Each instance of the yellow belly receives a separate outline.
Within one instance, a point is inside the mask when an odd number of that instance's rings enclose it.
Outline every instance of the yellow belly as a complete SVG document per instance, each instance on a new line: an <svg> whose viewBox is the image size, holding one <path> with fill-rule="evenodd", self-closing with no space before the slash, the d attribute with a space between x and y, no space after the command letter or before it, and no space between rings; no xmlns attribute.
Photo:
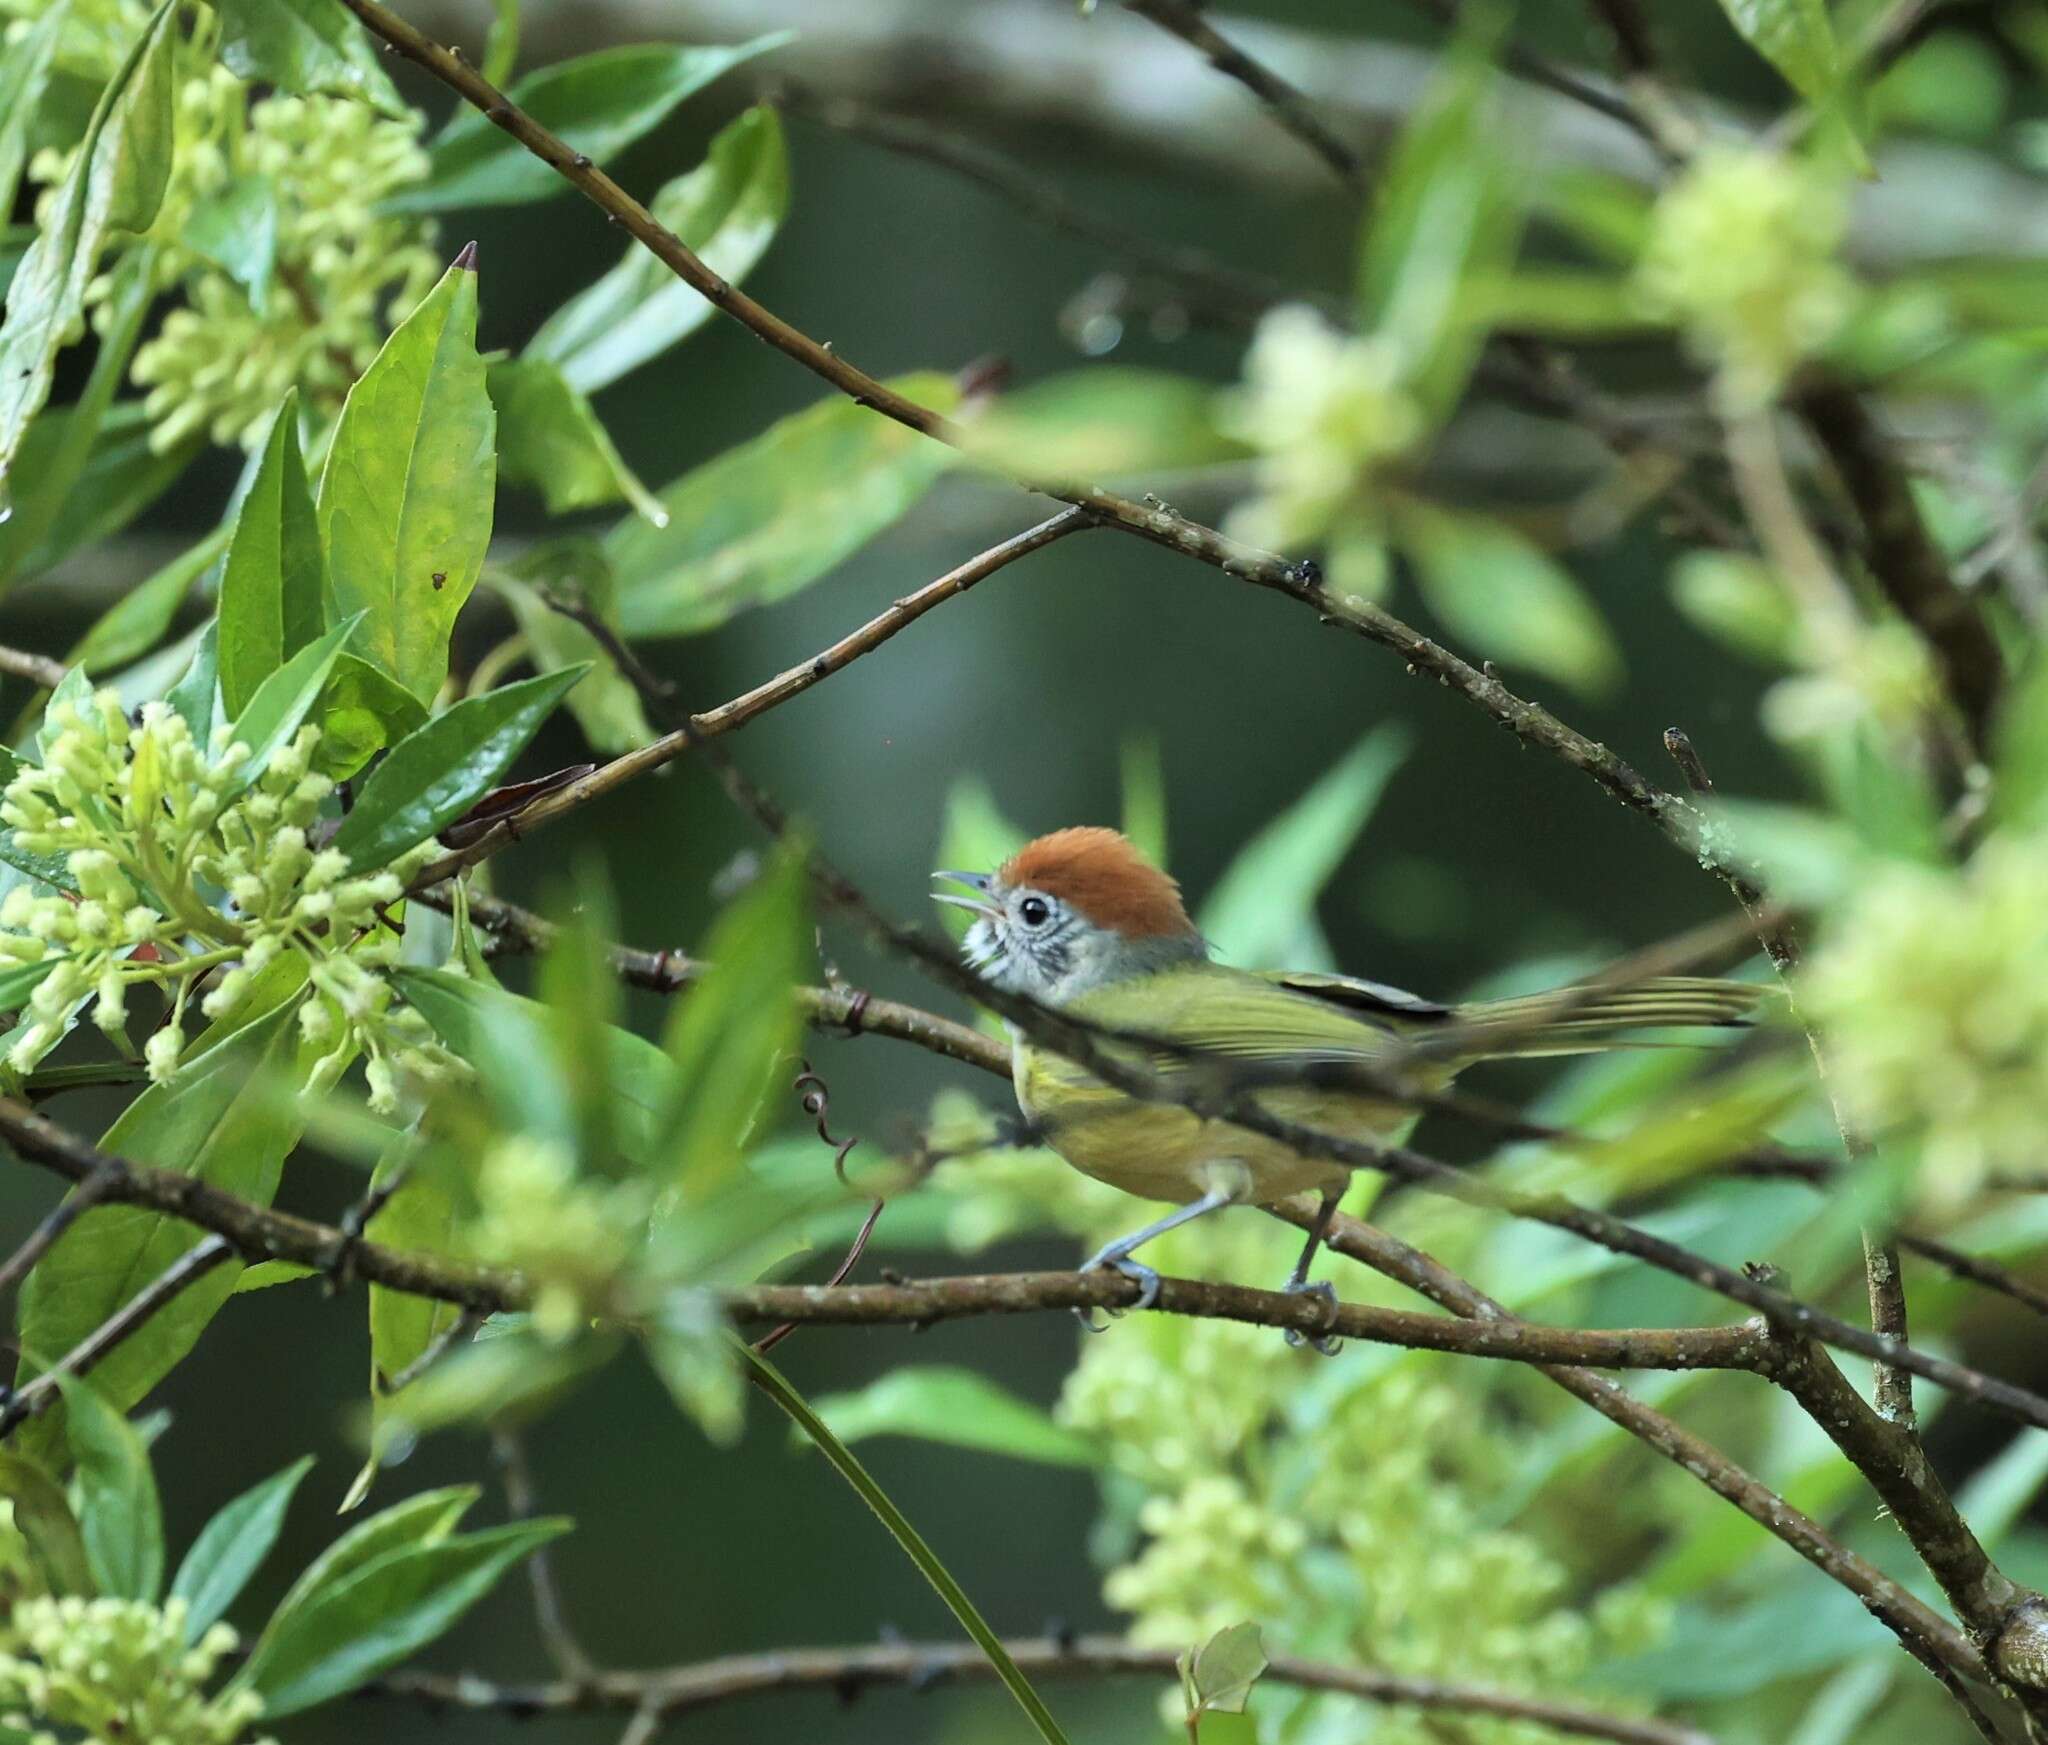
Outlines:
<svg viewBox="0 0 2048 1745"><path fill-rule="evenodd" d="M1271 1205L1305 1192L1341 1191L1352 1172L1328 1159L1301 1156L1280 1142L1172 1105L1142 1102L1084 1075L1070 1063L1035 1049L1019 1048L1013 1052L1013 1075L1020 1110L1042 1133L1045 1143L1085 1174L1138 1197L1186 1203L1221 1185L1235 1190L1248 1181L1243 1198L1254 1204ZM1277 1087L1258 1093L1258 1104L1276 1117L1352 1139L1399 1143L1416 1121L1412 1109L1310 1087Z"/></svg>

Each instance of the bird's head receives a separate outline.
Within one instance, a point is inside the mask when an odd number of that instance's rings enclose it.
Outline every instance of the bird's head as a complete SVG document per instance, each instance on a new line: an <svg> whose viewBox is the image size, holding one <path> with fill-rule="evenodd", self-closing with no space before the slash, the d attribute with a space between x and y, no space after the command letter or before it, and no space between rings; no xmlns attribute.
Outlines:
<svg viewBox="0 0 2048 1745"><path fill-rule="evenodd" d="M1205 956L1206 946L1187 915L1176 882L1146 861L1122 834L1106 828L1076 826L1036 838L991 873L944 871L933 876L971 887L974 897L939 894L936 900L968 909L977 917L962 943L969 964L999 987L1057 1007L1097 987Z"/></svg>

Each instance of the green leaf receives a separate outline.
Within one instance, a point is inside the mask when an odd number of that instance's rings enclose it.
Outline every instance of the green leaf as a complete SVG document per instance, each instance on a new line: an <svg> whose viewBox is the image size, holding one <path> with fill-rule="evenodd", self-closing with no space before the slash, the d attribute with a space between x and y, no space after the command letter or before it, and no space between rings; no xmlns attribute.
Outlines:
<svg viewBox="0 0 2048 1745"><path fill-rule="evenodd" d="M186 720L198 744L208 746L218 710L218 670L217 655L218 621L217 617L207 620L186 672L167 693L165 699L170 708Z"/></svg>
<svg viewBox="0 0 2048 1745"><path fill-rule="evenodd" d="M405 1544L306 1593L289 1612L279 1611L231 1688L250 1688L263 1698L267 1723L342 1696L446 1633L520 1559L570 1528L568 1520L539 1518L427 1543Z"/></svg>
<svg viewBox="0 0 2048 1745"><path fill-rule="evenodd" d="M1675 605L1693 624L1739 654L1769 666L1782 666L1793 660L1801 630L1797 610L1772 571L1758 560L1737 553L1701 550L1684 553L1673 567L1670 584Z"/></svg>
<svg viewBox="0 0 2048 1745"><path fill-rule="evenodd" d="M194 1049L170 1078L148 1088L126 1108L101 1141L102 1149L140 1164L178 1171L262 1205L269 1204L299 1128L290 1103L261 1082L264 1075L292 1065L296 1033L287 1004L275 1004ZM67 1352L201 1239L200 1231L165 1213L139 1206L109 1205L89 1209L25 1280L20 1305L21 1344L37 1352ZM118 1411L133 1405L188 1352L233 1288L241 1265L232 1259L190 1285L106 1357L93 1372L96 1386ZM62 1432L52 1411L17 1432L33 1454L61 1446ZM275 988L295 987L304 970L297 960L278 963L268 997L283 1000Z"/></svg>
<svg viewBox="0 0 2048 1745"><path fill-rule="evenodd" d="M439 1544L447 1539L480 1494L478 1487L467 1483L425 1491L379 1512L344 1533L301 1572L265 1627L265 1638L277 1631L317 1595L339 1584L396 1549Z"/></svg>
<svg viewBox="0 0 2048 1745"><path fill-rule="evenodd" d="M480 70L487 81L502 88L517 62L521 33L520 0L494 0L493 20L487 31L485 52Z"/></svg>
<svg viewBox="0 0 2048 1745"><path fill-rule="evenodd" d="M542 600L540 589L574 597L601 613L605 621L617 630L610 571L599 546L589 540L557 541L523 555L514 574L495 570L489 580L510 606L534 665L545 673L585 665L590 668L583 682L571 691L566 702L592 749L614 755L649 743L655 736L639 694L587 628Z"/></svg>
<svg viewBox="0 0 2048 1745"><path fill-rule="evenodd" d="M264 681L321 634L325 577L318 519L299 445L296 390L289 391L272 424L256 473L236 516L220 587L218 659L224 706L231 717L239 715Z"/></svg>
<svg viewBox="0 0 2048 1745"><path fill-rule="evenodd" d="M0 1013L17 1013L26 1003L29 996L65 954L58 953L32 964L10 965L0 976Z"/></svg>
<svg viewBox="0 0 2048 1745"><path fill-rule="evenodd" d="M276 260L280 217L278 192L270 178L256 173L236 176L193 206L187 217L180 238L185 247L213 262L246 292L251 310L260 315L265 311Z"/></svg>
<svg viewBox="0 0 2048 1745"><path fill-rule="evenodd" d="M868 1506L979 1647L1047 1745L1068 1745L1066 1737L1040 1696L1030 1684L950 1572L890 1498L804 1398L768 1360L743 1343L738 1347L757 1384L802 1430Z"/></svg>
<svg viewBox="0 0 2048 1745"><path fill-rule="evenodd" d="M1165 777L1159 743L1155 735L1128 736L1121 747L1120 766L1123 834L1155 865L1163 866L1169 863Z"/></svg>
<svg viewBox="0 0 2048 1745"><path fill-rule="evenodd" d="M427 703L446 677L451 626L477 579L490 535L495 484L495 417L475 343L477 284L474 269L457 264L399 327L350 391L327 458L319 495L319 524L327 552L331 620L360 610L369 613L360 650Z"/></svg>
<svg viewBox="0 0 2048 1745"><path fill-rule="evenodd" d="M12 213L32 144L32 132L55 59L57 46L69 18L69 0L58 0L47 8L22 37L10 44L6 56L0 59L0 214Z"/></svg>
<svg viewBox="0 0 2048 1745"><path fill-rule="evenodd" d="M615 1331L598 1331L561 1339L523 1328L505 1337L476 1340L442 1358L400 1392L372 1400L372 1462L378 1458L379 1444L398 1432L404 1445L436 1430L460 1423L519 1423L548 1408L615 1355L621 1341Z"/></svg>
<svg viewBox="0 0 2048 1745"><path fill-rule="evenodd" d="M779 849L759 879L721 913L704 943L710 967L686 1000L680 1002L663 1041L677 1068L677 1082L664 1136L667 1171L679 1187L675 1210L684 1218L733 1177L784 1053L794 1047L802 1022L791 992L802 974L810 942L804 903L806 867L799 851Z"/></svg>
<svg viewBox="0 0 2048 1745"><path fill-rule="evenodd" d="M125 665L155 647L164 637L194 585L226 550L231 530L222 526L167 563L119 599L91 627L65 658L94 676Z"/></svg>
<svg viewBox="0 0 2048 1745"><path fill-rule="evenodd" d="M337 0L212 0L222 23L220 59L244 83L272 85L292 93L332 95L361 101L401 121L411 114L379 63L377 47Z"/></svg>
<svg viewBox="0 0 2048 1745"><path fill-rule="evenodd" d="M172 1581L169 1595L186 1600L189 1609L186 1626L187 1642L195 1642L228 1610L274 1545L293 1494L314 1462L309 1454L230 1501L207 1522L191 1546Z"/></svg>
<svg viewBox="0 0 2048 1745"><path fill-rule="evenodd" d="M2048 821L2048 648L2037 648L2033 660L2009 689L1997 726L1991 808L1993 818L2004 827L2024 830Z"/></svg>
<svg viewBox="0 0 2048 1745"><path fill-rule="evenodd" d="M61 1371L56 1378L66 1405L70 1446L76 1462L81 1499L81 1528L88 1561L100 1595L154 1602L162 1586L164 1551L161 1505L146 1446L136 1431L93 1383Z"/></svg>
<svg viewBox="0 0 2048 1745"><path fill-rule="evenodd" d="M1503 523L1480 517L1452 514L1410 503L1399 518L1401 535L1434 613L1482 655L1528 667L1592 697L1609 694L1621 678L1621 654L1598 612L1568 574L1536 546Z"/></svg>
<svg viewBox="0 0 2048 1745"><path fill-rule="evenodd" d="M1386 786L1412 749L1412 735L1399 724L1386 724L1367 733L1350 752L1240 850L1200 910L1199 928L1224 960L1244 968L1275 967L1309 970L1334 968L1334 960L1316 918L1316 902L1377 807Z"/></svg>
<svg viewBox="0 0 2048 1745"><path fill-rule="evenodd" d="M1486 335L1467 315L1462 290L1468 282L1504 273L1515 255L1523 220L1519 180L1497 111L1491 53L1507 15L1498 11L1465 28L1387 163L1361 248L1357 302L1360 331L1378 332L1399 347L1428 410L1437 418L1446 417L1461 392Z"/></svg>
<svg viewBox="0 0 2048 1745"><path fill-rule="evenodd" d="M1191 1716L1199 1717L1212 1711L1223 1714L1242 1714L1252 1688L1268 1665L1257 1623L1243 1622L1222 1628L1182 1658L1182 1676Z"/></svg>
<svg viewBox="0 0 2048 1745"><path fill-rule="evenodd" d="M322 737L315 754L314 767L337 782L354 776L375 752L417 730L429 720L427 706L381 669L345 650L338 657L318 705Z"/></svg>
<svg viewBox="0 0 2048 1745"><path fill-rule="evenodd" d="M1102 1450L1093 1440L1057 1425L1049 1414L972 1371L950 1366L922 1365L892 1370L858 1391L820 1397L811 1402L819 1417L847 1444L875 1435L899 1435L1056 1466L1093 1468L1102 1464Z"/></svg>
<svg viewBox="0 0 2048 1745"><path fill-rule="evenodd" d="M56 357L80 321L86 295L110 231L144 231L154 219L168 179L172 155L176 0L164 0L123 60L97 104L73 166L57 194L48 222L40 229L8 287L5 321L0 323L0 506L5 504L15 458L29 423L49 395Z"/></svg>
<svg viewBox="0 0 2048 1745"><path fill-rule="evenodd" d="M505 1126L573 1146L577 1134L566 1086L553 1054L554 1021L547 1009L536 1002L446 971L400 968L394 975L400 994L425 1017L452 1052L474 1065ZM676 1069L666 1053L633 1032L608 1026L604 1030L619 1142L627 1157L644 1166L652 1162L675 1099Z"/></svg>
<svg viewBox="0 0 2048 1745"><path fill-rule="evenodd" d="M1832 100L1842 77L1841 58L1825 0L1721 0L1721 9L1746 43L1776 68L1797 93L1818 105Z"/></svg>
<svg viewBox="0 0 2048 1745"><path fill-rule="evenodd" d="M703 164L658 190L650 212L727 283L739 283L763 255L787 212L790 190L787 151L779 119L772 109L757 105L715 135ZM525 349L525 359L556 363L571 386L591 394L650 360L694 330L714 313L713 306L636 241L604 276L562 306L541 327Z"/></svg>
<svg viewBox="0 0 2048 1745"><path fill-rule="evenodd" d="M180 443L164 456L150 450L146 409L138 403L114 404L154 298L158 251L147 243L127 251L109 273L107 294L96 312L104 325L86 388L75 402L39 418L24 441L8 479L15 512L0 529L0 582L45 570L77 546L117 529L146 503L149 494L190 459L192 444Z"/></svg>
<svg viewBox="0 0 2048 1745"><path fill-rule="evenodd" d="M1244 457L1247 446L1223 433L1215 423L1216 389L1210 384L1162 371L1098 364L1049 377L1000 398L963 425L968 456L1004 474L1042 480L1077 480L1201 466Z"/></svg>
<svg viewBox="0 0 2048 1745"><path fill-rule="evenodd" d="M20 1453L0 1449L0 1494L11 1506L13 1525L25 1541L32 1566L49 1595L89 1597L96 1591L82 1533L61 1486L40 1463Z"/></svg>
<svg viewBox="0 0 2048 1745"><path fill-rule="evenodd" d="M952 450L841 396L790 417L680 478L661 494L671 520L666 530L627 520L609 534L604 545L617 579L620 623L629 637L685 635L713 628L743 609L788 597L820 578L908 511L957 457ZM957 405L958 393L949 377L925 373L895 380L892 388L943 413Z"/></svg>
<svg viewBox="0 0 2048 1745"><path fill-rule="evenodd" d="M791 32L776 32L739 45L697 48L650 44L607 49L538 70L512 85L508 98L577 153L601 164L661 123L677 105L733 67L792 40ZM572 184L477 111L463 107L431 144L429 178L388 202L390 210L417 212L529 202L569 191Z"/></svg>
<svg viewBox="0 0 2048 1745"><path fill-rule="evenodd" d="M260 683L234 720L233 741L247 746L250 754L236 768L223 794L230 798L251 786L266 769L272 756L294 738L317 702L344 647L363 624L366 615L359 611L311 644L298 651Z"/></svg>
<svg viewBox="0 0 2048 1745"><path fill-rule="evenodd" d="M737 1443L744 1427L744 1381L734 1353L730 1331L714 1297L707 1290L691 1289L668 1291L659 1306L645 1340L646 1355L677 1405L716 1446L729 1447Z"/></svg>
<svg viewBox="0 0 2048 1745"><path fill-rule="evenodd" d="M667 525L667 512L625 463L583 393L571 385L553 363L525 357L494 362L487 369L487 388L499 420L498 455L502 478L540 490L550 515L624 501L657 527Z"/></svg>
<svg viewBox="0 0 2048 1745"><path fill-rule="evenodd" d="M384 866L465 812L490 790L582 673L577 669L530 678L457 703L398 743L372 773L332 843L348 856L352 872Z"/></svg>

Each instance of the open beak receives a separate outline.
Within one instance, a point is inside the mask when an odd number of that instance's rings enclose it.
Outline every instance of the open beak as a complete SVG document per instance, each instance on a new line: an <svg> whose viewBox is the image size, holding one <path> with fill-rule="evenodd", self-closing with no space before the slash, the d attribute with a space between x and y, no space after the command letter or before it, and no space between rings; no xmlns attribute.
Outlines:
<svg viewBox="0 0 2048 1745"><path fill-rule="evenodd" d="M997 912L994 905L982 898L965 897L956 894L935 892L932 899L938 902L962 908L982 917L993 917ZM935 880L946 880L966 885L976 891L985 893L990 879L988 874L961 871L941 870L932 875Z"/></svg>

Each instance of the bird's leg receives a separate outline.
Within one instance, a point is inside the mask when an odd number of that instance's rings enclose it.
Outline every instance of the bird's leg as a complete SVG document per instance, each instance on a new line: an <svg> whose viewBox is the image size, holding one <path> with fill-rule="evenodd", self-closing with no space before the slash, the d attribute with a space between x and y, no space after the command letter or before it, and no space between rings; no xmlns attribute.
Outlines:
<svg viewBox="0 0 2048 1745"><path fill-rule="evenodd" d="M1108 1243L1077 1269L1083 1273L1100 1269L1114 1270L1141 1286L1137 1307L1148 1308L1156 1301L1160 1286L1160 1274L1129 1257L1136 1248L1155 1237L1233 1203L1239 1196L1229 1188L1218 1187L1137 1231ZM1073 1312L1087 1331L1096 1332L1107 1330L1094 1322L1090 1310L1078 1308ZM1111 1308L1105 1312L1114 1317L1123 1311Z"/></svg>
<svg viewBox="0 0 2048 1745"><path fill-rule="evenodd" d="M1310 1283L1308 1273L1312 1262L1327 1234L1342 1193L1325 1191L1300 1257L1283 1288L1285 1293L1315 1296L1324 1302L1333 1317L1336 1309L1335 1289L1328 1282ZM1340 1341L1330 1332L1314 1338L1291 1327L1284 1332L1285 1343L1294 1347L1306 1345L1323 1355L1334 1355L1340 1348Z"/></svg>

